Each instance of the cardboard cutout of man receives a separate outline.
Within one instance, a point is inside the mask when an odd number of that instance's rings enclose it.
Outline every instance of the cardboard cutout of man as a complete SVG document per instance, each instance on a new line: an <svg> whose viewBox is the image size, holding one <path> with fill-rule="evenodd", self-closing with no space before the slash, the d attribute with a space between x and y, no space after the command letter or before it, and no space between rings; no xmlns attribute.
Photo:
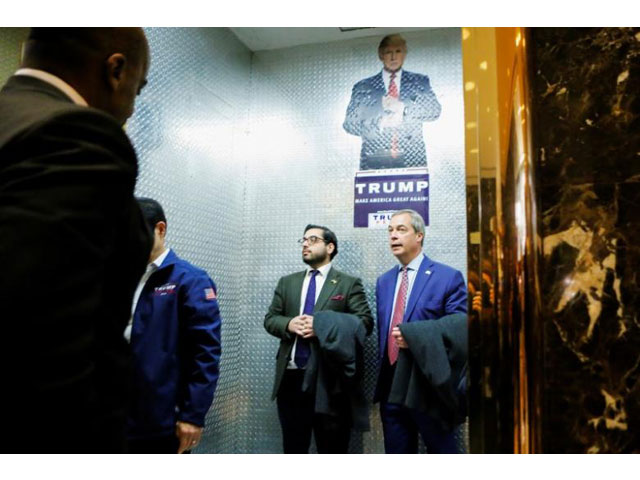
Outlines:
<svg viewBox="0 0 640 480"><path fill-rule="evenodd" d="M347 133L362 137L360 170L427 166L427 159L422 130L423 122L436 120L440 116L441 106L431 88L428 76L407 71L402 68L407 54L406 42L402 36L396 34L383 37L378 48L378 56L383 64L383 70L374 76L364 79L354 85L343 126Z"/></svg>

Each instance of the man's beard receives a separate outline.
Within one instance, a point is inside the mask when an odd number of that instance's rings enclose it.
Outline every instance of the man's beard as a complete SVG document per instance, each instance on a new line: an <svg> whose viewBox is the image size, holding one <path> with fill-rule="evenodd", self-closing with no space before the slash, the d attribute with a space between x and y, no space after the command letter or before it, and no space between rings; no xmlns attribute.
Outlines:
<svg viewBox="0 0 640 480"><path fill-rule="evenodd" d="M303 255L303 262L308 265L311 266L319 264L325 262L327 258L330 255L326 254L322 256L318 254L311 254L310 256L306 258Z"/></svg>

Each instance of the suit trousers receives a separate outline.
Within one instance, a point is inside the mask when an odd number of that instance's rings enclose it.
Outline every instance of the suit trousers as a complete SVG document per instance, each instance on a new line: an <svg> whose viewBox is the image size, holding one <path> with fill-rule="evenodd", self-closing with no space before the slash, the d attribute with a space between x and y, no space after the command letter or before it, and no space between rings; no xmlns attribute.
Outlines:
<svg viewBox="0 0 640 480"><path fill-rule="evenodd" d="M450 431L444 430L440 424L428 414L393 403L381 402L380 409L383 430L385 453L389 454L394 453L413 454L418 453L418 433L422 438L428 453L462 453L458 446L455 433L456 429Z"/></svg>
<svg viewBox="0 0 640 480"><path fill-rule="evenodd" d="M380 411L383 430L385 453L400 453L409 454L418 452L418 434L422 437L428 453L464 453L459 450L455 434L456 430L448 431L443 429L439 422L428 414L396 404L386 402L391 388L396 367L390 365L386 352L382 361L378 389L380 401Z"/></svg>
<svg viewBox="0 0 640 480"><path fill-rule="evenodd" d="M311 441L311 434L313 430L318 453L328 453L335 454L348 453L351 419L350 419L348 402L344 399L336 398L336 403L340 405L340 414L336 416L315 413L315 395L302 391L305 370L299 369L286 369L277 398L278 414L282 430L284 453L308 454Z"/></svg>

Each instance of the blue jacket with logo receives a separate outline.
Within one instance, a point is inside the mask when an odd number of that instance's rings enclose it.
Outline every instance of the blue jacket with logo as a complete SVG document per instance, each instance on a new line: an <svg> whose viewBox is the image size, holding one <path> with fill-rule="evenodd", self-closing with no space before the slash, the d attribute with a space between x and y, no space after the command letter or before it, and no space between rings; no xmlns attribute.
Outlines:
<svg viewBox="0 0 640 480"><path fill-rule="evenodd" d="M205 416L212 402L219 374L219 363L221 351L220 331L221 321L215 285L206 272L181 259L171 250L160 267L150 276L141 293L134 315L131 336L134 369L133 376L133 398L128 420L128 437L135 438L158 436L173 433L178 420L203 426Z"/></svg>

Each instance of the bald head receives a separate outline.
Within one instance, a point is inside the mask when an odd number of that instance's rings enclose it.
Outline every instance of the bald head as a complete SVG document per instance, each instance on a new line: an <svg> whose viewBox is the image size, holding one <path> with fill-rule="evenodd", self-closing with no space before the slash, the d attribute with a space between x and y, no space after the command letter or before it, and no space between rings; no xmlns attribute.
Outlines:
<svg viewBox="0 0 640 480"><path fill-rule="evenodd" d="M91 106L103 110L112 115L122 124L132 114L136 95L145 84L149 65L149 50L147 41L142 28L32 28L25 47L23 67L41 69L62 78L79 92Z"/></svg>

